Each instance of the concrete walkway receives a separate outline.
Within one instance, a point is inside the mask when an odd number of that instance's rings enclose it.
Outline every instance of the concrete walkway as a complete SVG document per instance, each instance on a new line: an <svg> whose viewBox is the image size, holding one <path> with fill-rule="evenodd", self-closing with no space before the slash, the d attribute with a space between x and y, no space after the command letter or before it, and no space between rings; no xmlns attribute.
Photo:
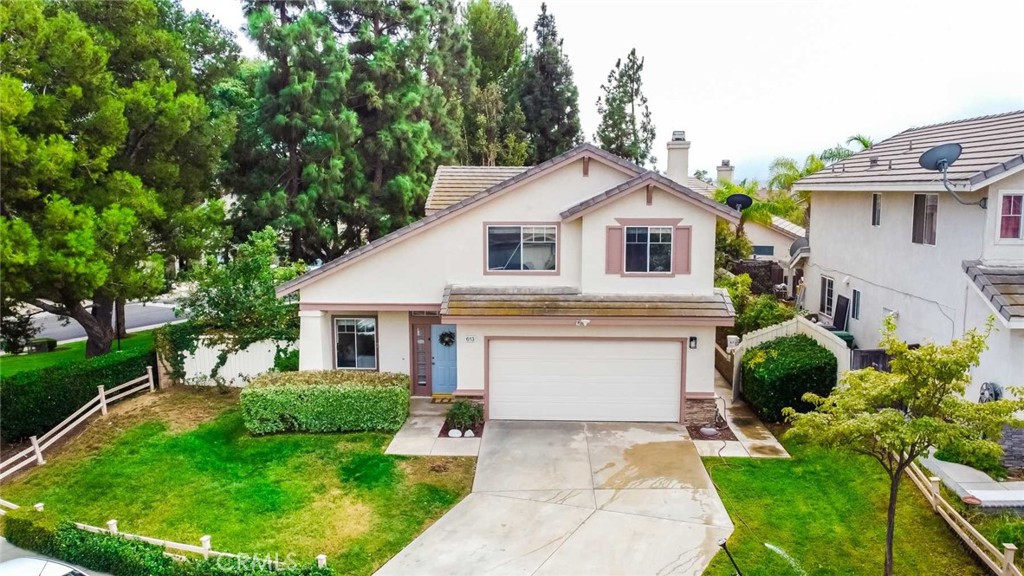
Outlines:
<svg viewBox="0 0 1024 576"><path fill-rule="evenodd" d="M761 422L748 405L739 398L734 398L732 388L721 375L715 372L716 393L719 409L724 408L726 421L736 436L738 441L693 439L693 442L699 454L705 456L771 458L789 458L789 454L768 429Z"/></svg>
<svg viewBox="0 0 1024 576"><path fill-rule="evenodd" d="M733 526L686 431L678 425L658 424L490 421L484 434L472 493L378 571L383 576L412 575L478 576L485 574L554 575L699 575L718 550L717 541L731 534Z"/></svg>
<svg viewBox="0 0 1024 576"><path fill-rule="evenodd" d="M933 457L921 458L920 463L942 480L945 485L956 493L961 498L973 497L980 501L981 508L1024 508L1024 481L997 481L985 473L968 466L942 461Z"/></svg>
<svg viewBox="0 0 1024 576"><path fill-rule="evenodd" d="M446 413L451 404L432 404L429 398L414 397L410 403L410 415L403 426L395 435L385 452L385 454L411 456L477 456L481 445L481 438L442 438L438 437L444 423Z"/></svg>

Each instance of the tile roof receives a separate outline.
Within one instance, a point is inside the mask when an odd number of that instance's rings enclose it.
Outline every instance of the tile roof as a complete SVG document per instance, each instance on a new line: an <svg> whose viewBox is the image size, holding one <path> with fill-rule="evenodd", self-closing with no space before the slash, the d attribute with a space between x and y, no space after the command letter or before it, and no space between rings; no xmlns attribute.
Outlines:
<svg viewBox="0 0 1024 576"><path fill-rule="evenodd" d="M992 266L983 264L979 261L963 261L962 266L964 271L1005 321L1018 320L1024 320L1024 266Z"/></svg>
<svg viewBox="0 0 1024 576"><path fill-rule="evenodd" d="M445 291L440 312L442 316L464 317L468 316L519 317L543 316L548 317L580 317L635 318L702 319L730 321L735 315L731 300L724 290L716 289L714 295L658 294L582 294L578 289L570 287L513 287L449 286Z"/></svg>
<svg viewBox="0 0 1024 576"><path fill-rule="evenodd" d="M530 168L522 166L511 167L495 166L439 166L436 170L425 208L428 215L438 211L511 178Z"/></svg>
<svg viewBox="0 0 1024 576"><path fill-rule="evenodd" d="M430 226L452 214L457 212L504 190L524 180L554 167L572 162L577 158L586 156L599 158L634 174L643 173L644 169L634 163L605 151L590 143L584 143L564 153L535 166L531 167L500 183L478 192L393 232L374 240L292 280L277 286L276 295L280 297L291 293L319 277L364 255L381 247L400 240L417 231Z"/></svg>
<svg viewBox="0 0 1024 576"><path fill-rule="evenodd" d="M772 215L771 219L772 219L771 227L782 233L792 237L795 239L798 238L806 237L806 232L805 228L794 223L784 218Z"/></svg>
<svg viewBox="0 0 1024 576"><path fill-rule="evenodd" d="M948 169L948 178L952 184L964 190L972 190L974 185L1013 168L1024 165L1024 110L908 129L865 150L798 181L793 190L857 189L861 185L934 186L941 188L941 174L921 167L918 162L921 154L936 145L955 142L963 146L962 156Z"/></svg>
<svg viewBox="0 0 1024 576"><path fill-rule="evenodd" d="M704 195L696 192L656 172L648 171L610 189L583 201L563 211L560 215L563 220L568 220L592 208L621 194L634 190L646 182L654 184L679 196L725 219L735 223L739 221L739 212Z"/></svg>

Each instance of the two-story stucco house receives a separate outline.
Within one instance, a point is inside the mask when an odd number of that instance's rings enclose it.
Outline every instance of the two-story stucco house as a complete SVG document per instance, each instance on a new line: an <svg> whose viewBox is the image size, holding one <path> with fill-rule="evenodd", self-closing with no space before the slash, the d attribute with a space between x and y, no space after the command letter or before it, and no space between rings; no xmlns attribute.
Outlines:
<svg viewBox="0 0 1024 576"><path fill-rule="evenodd" d="M587 143L535 167L440 167L437 172L423 219L363 246L278 288L279 295L300 292L300 369L362 369L410 373L413 396L447 394L483 398L488 419L705 422L714 408L714 327L732 324L734 312L727 295L713 286L714 233L716 218L737 222L738 213L668 178L607 153Z"/></svg>
<svg viewBox="0 0 1024 576"><path fill-rule="evenodd" d="M896 317L900 336L908 342L947 342L995 315L995 329L980 365L974 371L968 397L977 400L982 383L991 382L1003 387L1024 385L1024 226L1021 209L1024 202L1024 111L909 129L799 182L794 189L811 191L810 248L806 272L807 306L832 322L843 307L847 310L848 328L861 348L877 347L882 319L889 313ZM945 189L940 173L923 169L918 160L924 151L943 143L961 143L963 153L947 172L956 197Z"/></svg>

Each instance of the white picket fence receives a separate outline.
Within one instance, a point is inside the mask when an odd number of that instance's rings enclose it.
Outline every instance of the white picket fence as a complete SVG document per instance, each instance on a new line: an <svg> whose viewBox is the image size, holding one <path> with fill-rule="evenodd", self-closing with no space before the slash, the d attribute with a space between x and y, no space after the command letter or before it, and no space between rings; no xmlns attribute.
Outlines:
<svg viewBox="0 0 1024 576"><path fill-rule="evenodd" d="M932 506L933 510L942 517L957 535L984 563L996 576L1022 576L1022 572L1015 564L1016 545L1004 543L1002 552L981 534L940 495L940 478L934 477L928 478L914 462L907 469L909 477Z"/></svg>
<svg viewBox="0 0 1024 576"><path fill-rule="evenodd" d="M846 342L825 328L814 323L802 317L797 316L785 322L754 331L744 335L740 343L733 351L733 384L739 382L740 361L746 351L765 342L782 337L802 334L812 338L819 344L833 353L837 360L837 381L843 373L850 369L851 355Z"/></svg>
<svg viewBox="0 0 1024 576"><path fill-rule="evenodd" d="M244 350L229 355L225 364L220 370L218 374L228 386L243 387L255 377L273 369L277 345L274 341L268 340L253 344ZM208 344L201 338L195 353L185 353L184 360L185 383L192 385L214 385L215 381L210 376L217 361L220 348Z"/></svg>
<svg viewBox="0 0 1024 576"><path fill-rule="evenodd" d="M147 374L112 388L106 389L101 385L97 387L97 395L52 429L41 436L30 436L30 446L0 463L0 480L32 464L44 465L46 463L42 453L90 417L98 412L105 416L110 405L133 394L148 389L151 393L155 388L152 366L146 366Z"/></svg>

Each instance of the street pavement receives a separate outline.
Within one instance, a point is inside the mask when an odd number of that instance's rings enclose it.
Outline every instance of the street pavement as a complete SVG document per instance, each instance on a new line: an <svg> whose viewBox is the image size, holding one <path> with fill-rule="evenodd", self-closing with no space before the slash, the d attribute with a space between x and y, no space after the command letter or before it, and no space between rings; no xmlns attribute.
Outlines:
<svg viewBox="0 0 1024 576"><path fill-rule="evenodd" d="M177 319L174 310L174 303L130 303L125 306L126 329L130 329L165 324ZM48 313L41 313L34 316L35 324L42 328L37 337L44 338L53 338L61 342L86 337L86 333L78 323L72 320L64 326L59 316Z"/></svg>
<svg viewBox="0 0 1024 576"><path fill-rule="evenodd" d="M0 561L5 561L23 557L43 558L47 557L37 553L19 548L10 543L4 538L0 536ZM109 574L90 570L77 566L71 565L88 576L112 576ZM65 561L61 563L67 564ZM59 560L51 559L60 562Z"/></svg>

